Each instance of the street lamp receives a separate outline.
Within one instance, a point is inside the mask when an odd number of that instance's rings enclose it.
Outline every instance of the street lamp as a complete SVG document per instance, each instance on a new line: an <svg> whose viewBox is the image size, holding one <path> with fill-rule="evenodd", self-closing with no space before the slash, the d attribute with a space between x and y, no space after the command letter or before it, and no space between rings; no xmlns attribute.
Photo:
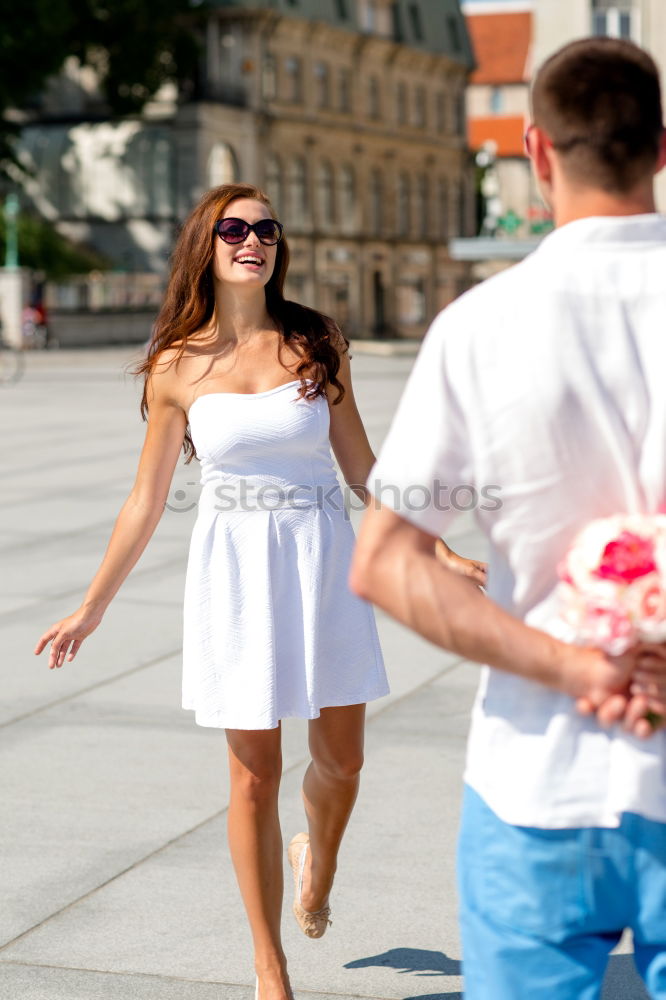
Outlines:
<svg viewBox="0 0 666 1000"><path fill-rule="evenodd" d="M4 207L6 226L5 268L13 270L17 269L19 264L18 245L18 226L17 222L19 209L19 201L18 197L15 193L11 193L6 196Z"/></svg>

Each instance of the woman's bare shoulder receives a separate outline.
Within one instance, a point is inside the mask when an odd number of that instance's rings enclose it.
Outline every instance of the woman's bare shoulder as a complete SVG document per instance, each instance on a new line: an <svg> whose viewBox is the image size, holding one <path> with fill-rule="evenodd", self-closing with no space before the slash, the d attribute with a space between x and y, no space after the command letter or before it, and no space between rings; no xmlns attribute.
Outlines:
<svg viewBox="0 0 666 1000"><path fill-rule="evenodd" d="M186 349L182 351L182 344L174 343L163 349L156 358L153 368L147 380L149 400L178 406L186 412L189 398L189 385L195 373L196 355Z"/></svg>

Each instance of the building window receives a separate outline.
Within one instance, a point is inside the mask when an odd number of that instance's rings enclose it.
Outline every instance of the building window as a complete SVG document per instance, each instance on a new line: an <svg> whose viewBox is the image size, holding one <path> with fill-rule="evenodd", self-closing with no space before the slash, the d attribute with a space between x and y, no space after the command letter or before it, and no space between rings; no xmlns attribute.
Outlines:
<svg viewBox="0 0 666 1000"><path fill-rule="evenodd" d="M309 296L309 281L307 275L296 273L291 267L287 276L285 285L286 297L300 303L307 304Z"/></svg>
<svg viewBox="0 0 666 1000"><path fill-rule="evenodd" d="M135 195L134 204L128 199L130 210L128 214L136 216L145 215L166 219L172 212L171 159L171 145L162 132L148 128L139 132L127 145L123 160L118 165L118 173L125 166L129 167L134 177L133 188ZM83 169L83 191L88 186L87 203L89 212L94 210L95 195L105 188L98 171L100 147L91 156L90 169ZM209 186L225 183L232 183L236 180L235 159L231 150L225 143L214 146L209 158L209 172L216 151L223 150L223 163L228 169L220 179L209 180Z"/></svg>
<svg viewBox="0 0 666 1000"><path fill-rule="evenodd" d="M410 232L410 200L411 194L409 177L405 173L401 173L398 177L397 186L397 232L399 236L408 237Z"/></svg>
<svg viewBox="0 0 666 1000"><path fill-rule="evenodd" d="M458 53L462 51L462 42L459 21L454 15L447 15L447 27L450 41L453 52Z"/></svg>
<svg viewBox="0 0 666 1000"><path fill-rule="evenodd" d="M397 306L399 322L406 325L412 325L423 323L427 317L425 286L423 279L415 279L400 283L397 288Z"/></svg>
<svg viewBox="0 0 666 1000"><path fill-rule="evenodd" d="M268 52L264 57L262 65L261 83L262 95L265 100L274 100L277 96L277 70L275 57Z"/></svg>
<svg viewBox="0 0 666 1000"><path fill-rule="evenodd" d="M305 160L301 157L296 157L291 161L289 173L289 196L288 201L289 223L298 227L302 227L306 224L308 215L307 170Z"/></svg>
<svg viewBox="0 0 666 1000"><path fill-rule="evenodd" d="M426 126L427 112L427 97L425 87L419 86L415 88L414 97L414 123L416 127L423 128Z"/></svg>
<svg viewBox="0 0 666 1000"><path fill-rule="evenodd" d="M638 20L638 12L632 9L631 5L624 3L617 4L610 0L592 0L592 31L594 35L619 38L639 41Z"/></svg>
<svg viewBox="0 0 666 1000"><path fill-rule="evenodd" d="M375 31L376 27L376 4L375 0L358 0L359 23L362 31L371 33Z"/></svg>
<svg viewBox="0 0 666 1000"><path fill-rule="evenodd" d="M238 173L235 156L230 146L223 142L218 142L211 149L208 160L207 179L207 186L211 188L217 186L236 183Z"/></svg>
<svg viewBox="0 0 666 1000"><path fill-rule="evenodd" d="M390 4L384 0L356 0L358 16L358 21L361 31L388 38L394 38L392 9L395 4Z"/></svg>
<svg viewBox="0 0 666 1000"><path fill-rule="evenodd" d="M285 68L287 79L287 99L292 102L297 103L301 101L302 97L302 66L300 58L294 56L288 57L285 61Z"/></svg>
<svg viewBox="0 0 666 1000"><path fill-rule="evenodd" d="M282 168L280 160L275 154L269 152L266 162L266 192L273 207L279 216L282 212L283 195L282 186Z"/></svg>
<svg viewBox="0 0 666 1000"><path fill-rule="evenodd" d="M329 229L334 223L334 203L333 180L333 171L331 165L328 161L323 161L319 167L317 177L317 198L318 220L320 226L325 229Z"/></svg>
<svg viewBox="0 0 666 1000"><path fill-rule="evenodd" d="M619 21L619 32L620 38L630 40L632 37L632 12L620 12Z"/></svg>
<svg viewBox="0 0 666 1000"><path fill-rule="evenodd" d="M370 233L374 236L380 236L382 232L383 212L383 179L381 171L375 167L370 174L369 207L369 225Z"/></svg>
<svg viewBox="0 0 666 1000"><path fill-rule="evenodd" d="M397 84L396 97L397 121L399 125L404 125L407 121L407 88L404 82L401 81Z"/></svg>
<svg viewBox="0 0 666 1000"><path fill-rule="evenodd" d="M319 108L328 108L330 101L329 74L328 65L324 62L316 62L314 65L314 71L317 93L317 104Z"/></svg>
<svg viewBox="0 0 666 1000"><path fill-rule="evenodd" d="M461 89L454 99L455 125L455 131L458 136L465 136L466 132L466 102L464 89Z"/></svg>
<svg viewBox="0 0 666 1000"><path fill-rule="evenodd" d="M440 91L436 96L435 104L436 124L436 129L439 134L444 134L447 130L446 95Z"/></svg>
<svg viewBox="0 0 666 1000"><path fill-rule="evenodd" d="M428 237L429 227L430 206L429 203L429 184L427 176L424 174L418 178L416 189L416 221L418 228L418 233L419 237L424 238Z"/></svg>
<svg viewBox="0 0 666 1000"><path fill-rule="evenodd" d="M411 32L413 40L420 42L424 40L424 36L421 15L421 11L419 7L416 3L410 3L408 6L408 13Z"/></svg>
<svg viewBox="0 0 666 1000"><path fill-rule="evenodd" d="M349 164L345 164L340 168L339 181L339 218L341 226L344 232L348 233L354 231L356 227L356 204L355 175L353 167Z"/></svg>
<svg viewBox="0 0 666 1000"><path fill-rule="evenodd" d="M457 237L461 237L465 235L467 214L466 212L465 187L462 182L457 182L452 185L452 206L451 217L453 224L453 231L451 235Z"/></svg>
<svg viewBox="0 0 666 1000"><path fill-rule="evenodd" d="M444 242L447 242L449 238L450 213L449 198L449 187L446 178L440 178L438 185L438 198L439 232L440 239Z"/></svg>
<svg viewBox="0 0 666 1000"><path fill-rule="evenodd" d="M351 78L350 71L344 68L339 71L339 88L338 92L339 100L339 110L343 112L350 112L352 108L351 101Z"/></svg>
<svg viewBox="0 0 666 1000"><path fill-rule="evenodd" d="M489 101L491 114L502 114L504 110L504 93L500 87L492 87L490 93L490 97Z"/></svg>
<svg viewBox="0 0 666 1000"><path fill-rule="evenodd" d="M371 76L368 82L368 115L371 119L378 120L381 116L380 93L379 82L376 76Z"/></svg>

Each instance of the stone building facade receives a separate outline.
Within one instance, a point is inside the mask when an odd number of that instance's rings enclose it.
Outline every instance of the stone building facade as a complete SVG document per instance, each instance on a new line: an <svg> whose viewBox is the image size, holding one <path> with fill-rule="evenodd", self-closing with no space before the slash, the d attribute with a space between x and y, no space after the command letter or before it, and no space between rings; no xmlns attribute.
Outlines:
<svg viewBox="0 0 666 1000"><path fill-rule="evenodd" d="M196 93L187 100L165 87L137 120L105 121L93 80L74 65L50 87L38 117L24 129L23 154L35 172L26 189L41 211L74 237L91 242L130 270L164 270L178 225L206 188L236 179L258 184L268 192L286 228L292 256L288 294L334 315L349 335L421 337L433 315L468 285L467 265L451 260L447 248L450 237L473 234L475 223L474 178L466 138L465 85L474 60L458 0L215 0L201 25L203 61Z"/></svg>

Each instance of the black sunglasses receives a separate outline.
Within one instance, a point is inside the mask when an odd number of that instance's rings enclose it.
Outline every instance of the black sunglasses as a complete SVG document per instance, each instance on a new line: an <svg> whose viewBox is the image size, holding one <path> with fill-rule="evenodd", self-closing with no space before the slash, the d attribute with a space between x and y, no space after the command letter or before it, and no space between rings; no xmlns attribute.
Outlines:
<svg viewBox="0 0 666 1000"><path fill-rule="evenodd" d="M231 217L218 220L215 224L215 230L220 238L228 244L237 244L243 242L247 237L250 231L253 231L261 243L267 245L275 245L282 239L283 227L277 220L269 219L263 219L253 225L241 219Z"/></svg>

